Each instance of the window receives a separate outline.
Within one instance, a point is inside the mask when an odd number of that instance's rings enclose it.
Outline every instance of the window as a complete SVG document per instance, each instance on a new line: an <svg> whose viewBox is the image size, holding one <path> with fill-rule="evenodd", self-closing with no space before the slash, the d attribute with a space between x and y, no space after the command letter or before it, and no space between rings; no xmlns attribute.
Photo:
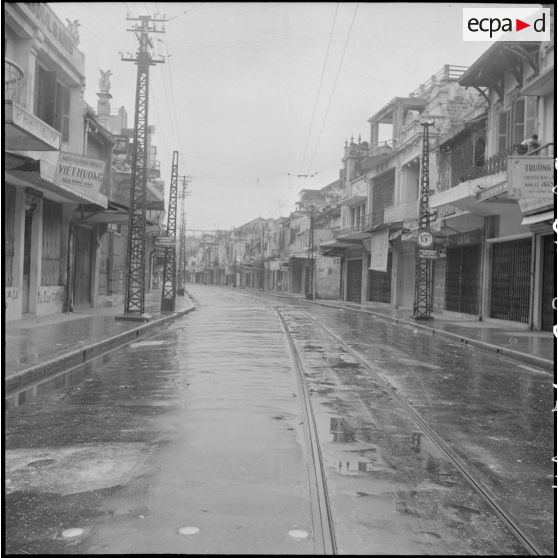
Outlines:
<svg viewBox="0 0 558 558"><path fill-rule="evenodd" d="M70 105L70 89L58 80L58 76L56 71L49 71L37 64L35 91L34 108L35 115L48 124L57 130L62 133L62 141L69 141Z"/></svg>
<svg viewBox="0 0 558 558"><path fill-rule="evenodd" d="M537 97L528 96L523 98L516 99L510 106L499 112L498 131L498 152L502 153L515 148L519 149L521 142L525 139L532 136L536 131Z"/></svg>

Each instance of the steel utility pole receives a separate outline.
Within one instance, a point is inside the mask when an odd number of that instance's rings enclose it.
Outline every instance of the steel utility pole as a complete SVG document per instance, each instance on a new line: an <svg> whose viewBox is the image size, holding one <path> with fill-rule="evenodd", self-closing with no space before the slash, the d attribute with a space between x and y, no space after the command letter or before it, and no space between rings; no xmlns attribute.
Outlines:
<svg viewBox="0 0 558 558"><path fill-rule="evenodd" d="M313 279L314 267L314 206L310 206L310 215L309 236L307 256L307 267L305 295L307 299L314 299L314 283Z"/></svg>
<svg viewBox="0 0 558 558"><path fill-rule="evenodd" d="M182 297L185 293L186 271L186 197L190 195L190 191L187 191L187 186L189 185L191 178L190 176L184 176L182 177L181 206L180 237L178 276L178 285L177 294Z"/></svg>
<svg viewBox="0 0 558 558"><path fill-rule="evenodd" d="M176 234L177 200L178 162L178 151L173 151L168 213L167 218L167 226L164 250L164 264L161 306L162 312L175 310L176 294Z"/></svg>
<svg viewBox="0 0 558 558"><path fill-rule="evenodd" d="M161 59L153 59L149 49L154 48L148 33L163 33L152 24L166 21L166 19L155 19L148 16L141 16L137 18L126 18L138 22L133 28L127 30L134 32L139 42L136 58L128 58L122 57L122 61L134 61L138 66L137 75L134 134L134 146L132 162L131 190L130 194L127 257L127 269L125 287L124 319L150 319L144 314L145 306L145 232L146 206L148 119L149 71L150 66L165 61Z"/></svg>
<svg viewBox="0 0 558 558"><path fill-rule="evenodd" d="M422 161L418 232L416 249L415 286L413 319L431 319L431 259L436 255L435 251L431 249L433 245L433 236L430 230L429 193L429 127L433 125L433 121L426 121L421 123L423 130Z"/></svg>

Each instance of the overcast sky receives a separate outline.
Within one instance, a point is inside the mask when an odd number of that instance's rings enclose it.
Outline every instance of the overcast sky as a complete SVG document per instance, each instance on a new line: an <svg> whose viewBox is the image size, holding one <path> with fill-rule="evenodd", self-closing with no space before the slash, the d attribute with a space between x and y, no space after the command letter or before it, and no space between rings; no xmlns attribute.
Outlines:
<svg viewBox="0 0 558 558"><path fill-rule="evenodd" d="M129 115L129 127L133 127L136 75L136 64L121 61L121 53L136 53L137 41L125 16L166 14L165 34L153 34L155 54L165 56L166 63L150 67L149 123L157 128L153 141L156 146L168 192L173 149L180 152L178 175L192 175L187 211L188 229L230 229L260 216L265 218L289 215L302 188L323 188L338 177L345 140L352 136L370 141L368 118L395 96L406 96L446 64L470 66L491 44L462 41L462 8L488 4L418 3L197 3L124 3L50 2L61 19L79 20L80 49L86 56L86 101L96 109L99 71L111 70L111 108L125 107ZM297 174L316 174L310 178L296 178Z"/></svg>

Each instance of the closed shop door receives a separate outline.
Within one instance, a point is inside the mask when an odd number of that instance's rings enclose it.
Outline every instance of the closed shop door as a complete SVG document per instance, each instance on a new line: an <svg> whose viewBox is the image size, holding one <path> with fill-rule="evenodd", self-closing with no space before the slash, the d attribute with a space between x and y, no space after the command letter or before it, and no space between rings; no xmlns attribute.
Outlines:
<svg viewBox="0 0 558 558"><path fill-rule="evenodd" d="M75 235L75 271L74 294L74 304L79 305L90 304L91 274L91 257L92 231L88 229L77 227Z"/></svg>
<svg viewBox="0 0 558 558"><path fill-rule="evenodd" d="M362 276L362 258L357 260L349 260L347 269L348 273L347 284L347 301L361 303Z"/></svg>
<svg viewBox="0 0 558 558"><path fill-rule="evenodd" d="M391 302L392 253L388 252L387 268L386 272L371 270L369 272L369 301L389 303Z"/></svg>
<svg viewBox="0 0 558 558"><path fill-rule="evenodd" d="M26 210L25 215L24 244L23 273L23 284L22 307L22 313L29 313L29 302L30 280L31 237L32 235L32 224L33 212L30 210Z"/></svg>
<svg viewBox="0 0 558 558"><path fill-rule="evenodd" d="M546 331L552 331L554 323L554 319L553 300L556 296L556 283L555 279L556 259L556 254L554 240L552 235L542 237L542 293L541 302L542 306L541 311L541 330Z"/></svg>
<svg viewBox="0 0 558 558"><path fill-rule="evenodd" d="M529 304L530 282L531 250L532 242L531 237L512 241L494 243L492 249L492 269L490 317L524 323L529 323Z"/></svg>
<svg viewBox="0 0 558 558"><path fill-rule="evenodd" d="M481 244L462 246L447 249L446 288L445 309L456 312L472 314L478 314L480 307L480 280L481 258Z"/></svg>

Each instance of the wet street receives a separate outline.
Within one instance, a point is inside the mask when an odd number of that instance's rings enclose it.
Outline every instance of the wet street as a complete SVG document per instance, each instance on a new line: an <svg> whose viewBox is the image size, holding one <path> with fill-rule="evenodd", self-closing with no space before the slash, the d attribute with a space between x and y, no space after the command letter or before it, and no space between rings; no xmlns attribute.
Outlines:
<svg viewBox="0 0 558 558"><path fill-rule="evenodd" d="M36 398L22 405L8 404L5 417L6 552L11 553L89 554L102 553L323 554L415 554L524 555L530 552L474 487L467 474L478 482L539 552L551 554L554 544L553 477L554 431L552 373L364 314L222 287L187 285L197 310L153 334L73 371L50 379L32 390Z"/></svg>

